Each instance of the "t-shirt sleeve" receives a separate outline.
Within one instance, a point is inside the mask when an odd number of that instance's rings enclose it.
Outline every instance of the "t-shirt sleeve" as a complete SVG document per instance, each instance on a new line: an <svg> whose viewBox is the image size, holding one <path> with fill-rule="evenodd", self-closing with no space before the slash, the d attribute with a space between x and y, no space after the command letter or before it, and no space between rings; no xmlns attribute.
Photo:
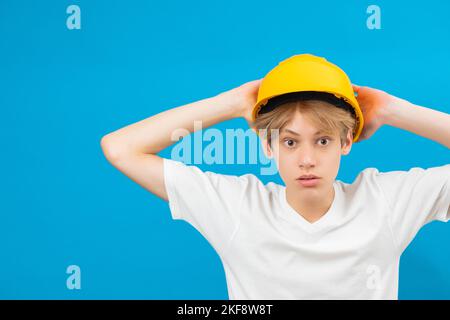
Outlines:
<svg viewBox="0 0 450 320"><path fill-rule="evenodd" d="M375 179L382 191L391 210L388 215L388 219L395 239L400 250L403 252L415 236L422 226L434 220L438 221L447 222L450 216L450 164L426 169L415 167L407 171L375 172Z"/></svg>
<svg viewBox="0 0 450 320"><path fill-rule="evenodd" d="M172 218L176 220L183 220L189 223L203 235L219 254L224 253L238 225L240 217L240 209L242 201L248 187L249 179L257 176L250 174L238 176L222 174L202 170L196 166L192 165L187 165L182 162L164 158L164 178L167 195Z"/></svg>

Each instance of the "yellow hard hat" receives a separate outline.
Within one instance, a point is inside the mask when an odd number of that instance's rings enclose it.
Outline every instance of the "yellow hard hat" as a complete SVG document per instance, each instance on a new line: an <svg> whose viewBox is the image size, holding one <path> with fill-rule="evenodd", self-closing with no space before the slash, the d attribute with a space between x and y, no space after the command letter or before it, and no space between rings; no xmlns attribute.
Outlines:
<svg viewBox="0 0 450 320"><path fill-rule="evenodd" d="M265 76L260 84L256 103L254 106L252 114L252 121L255 121L258 115L273 110L276 106L290 101L299 100L317 99L327 101L336 106L347 110L355 116L357 124L353 133L353 142L358 140L364 124L363 114L355 97L352 85L349 78L344 71L324 58L308 54L299 54L282 61Z"/></svg>

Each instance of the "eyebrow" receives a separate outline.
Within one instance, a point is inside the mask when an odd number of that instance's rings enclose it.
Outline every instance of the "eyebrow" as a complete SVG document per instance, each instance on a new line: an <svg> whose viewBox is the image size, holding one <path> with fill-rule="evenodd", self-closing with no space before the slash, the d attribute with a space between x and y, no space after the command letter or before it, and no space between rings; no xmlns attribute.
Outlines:
<svg viewBox="0 0 450 320"><path fill-rule="evenodd" d="M295 135L300 136L301 136L300 134L290 129L283 129L282 132L288 132ZM322 131L318 130L320 131L317 131L314 135L316 136L322 133Z"/></svg>

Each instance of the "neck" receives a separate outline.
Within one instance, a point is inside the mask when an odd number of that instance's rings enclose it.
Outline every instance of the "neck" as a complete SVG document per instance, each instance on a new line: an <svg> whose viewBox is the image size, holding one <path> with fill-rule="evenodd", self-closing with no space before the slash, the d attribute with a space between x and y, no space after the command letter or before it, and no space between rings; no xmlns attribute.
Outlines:
<svg viewBox="0 0 450 320"><path fill-rule="evenodd" d="M305 192L301 192L297 189L291 189L286 186L286 200L291 207L300 215L308 221L308 222L313 223L318 220L327 213L333 202L334 201L335 193L333 185L331 185L324 193L319 193L315 196L311 196L310 190L306 190Z"/></svg>

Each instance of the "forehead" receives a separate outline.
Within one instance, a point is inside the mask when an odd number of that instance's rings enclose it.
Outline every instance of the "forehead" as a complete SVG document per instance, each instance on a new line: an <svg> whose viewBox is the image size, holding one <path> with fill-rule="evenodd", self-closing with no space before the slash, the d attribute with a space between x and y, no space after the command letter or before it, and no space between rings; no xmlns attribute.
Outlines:
<svg viewBox="0 0 450 320"><path fill-rule="evenodd" d="M279 132L280 136L289 134L298 137L315 137L323 134L332 135L337 134L336 130L326 127L328 126L320 125L313 121L307 116L298 111L292 113L290 119L281 126Z"/></svg>

